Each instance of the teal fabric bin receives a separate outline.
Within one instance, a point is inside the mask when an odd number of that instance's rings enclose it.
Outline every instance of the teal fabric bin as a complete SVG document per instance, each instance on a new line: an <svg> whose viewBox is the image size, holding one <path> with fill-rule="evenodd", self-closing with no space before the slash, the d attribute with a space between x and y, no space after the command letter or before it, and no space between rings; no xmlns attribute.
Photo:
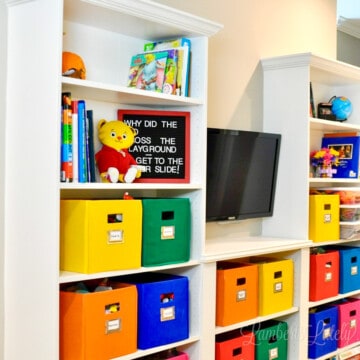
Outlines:
<svg viewBox="0 0 360 360"><path fill-rule="evenodd" d="M155 266L185 262L189 260L190 254L191 222L190 200L187 198L158 198L156 199L142 199L143 211L142 259L142 266L146 267Z"/></svg>

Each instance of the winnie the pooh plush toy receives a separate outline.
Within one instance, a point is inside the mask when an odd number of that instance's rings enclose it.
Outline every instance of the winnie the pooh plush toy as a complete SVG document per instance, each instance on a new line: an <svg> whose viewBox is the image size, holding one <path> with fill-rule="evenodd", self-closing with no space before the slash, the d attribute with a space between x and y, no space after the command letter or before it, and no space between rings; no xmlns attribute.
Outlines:
<svg viewBox="0 0 360 360"><path fill-rule="evenodd" d="M98 137L103 147L96 153L95 158L102 182L109 182L114 183L121 182L130 183L141 176L141 172L137 166L137 163L128 150L135 141L136 130L122 121L116 120L108 121L104 119L101 119L98 124Z"/></svg>

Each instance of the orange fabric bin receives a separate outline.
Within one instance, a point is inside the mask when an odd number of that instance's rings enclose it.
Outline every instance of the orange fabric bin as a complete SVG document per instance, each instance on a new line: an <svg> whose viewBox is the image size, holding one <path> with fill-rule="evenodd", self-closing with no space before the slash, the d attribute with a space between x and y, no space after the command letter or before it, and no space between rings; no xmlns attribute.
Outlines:
<svg viewBox="0 0 360 360"><path fill-rule="evenodd" d="M83 293L60 291L60 360L85 360L90 359L103 360L107 360L137 351L137 291L135 285L123 284L118 283L111 290L96 292Z"/></svg>
<svg viewBox="0 0 360 360"><path fill-rule="evenodd" d="M258 314L258 265L252 264L230 261L232 262L219 262L217 270L216 303L216 326L224 326L236 323L256 317Z"/></svg>

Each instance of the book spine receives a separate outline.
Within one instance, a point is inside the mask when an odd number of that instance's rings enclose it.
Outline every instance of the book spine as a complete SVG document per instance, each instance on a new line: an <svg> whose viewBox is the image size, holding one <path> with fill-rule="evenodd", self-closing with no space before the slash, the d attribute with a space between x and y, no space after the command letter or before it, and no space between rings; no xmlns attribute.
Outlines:
<svg viewBox="0 0 360 360"><path fill-rule="evenodd" d="M184 52L183 56L182 73L181 81L180 94L182 96L186 96L186 98L189 94L189 86L190 72L190 68L191 56L190 47L186 46L184 48L183 46Z"/></svg>
<svg viewBox="0 0 360 360"><path fill-rule="evenodd" d="M87 115L87 149L88 163L87 161L88 170L89 182L96 182L95 158L94 147L94 141L93 120L93 110L88 110L86 111Z"/></svg>
<svg viewBox="0 0 360 360"><path fill-rule="evenodd" d="M176 92L177 83L178 63L178 50L176 49L169 49L168 52L168 57L166 65L165 73L165 77L163 87L163 93L170 94L175 94Z"/></svg>
<svg viewBox="0 0 360 360"><path fill-rule="evenodd" d="M73 160L72 137L72 122L71 99L71 93L67 92L62 94L62 115L61 138L61 182L73 182Z"/></svg>
<svg viewBox="0 0 360 360"><path fill-rule="evenodd" d="M78 170L79 182L84 183L88 182L87 172L86 149L86 104L84 100L79 100L78 103Z"/></svg>
<svg viewBox="0 0 360 360"><path fill-rule="evenodd" d="M310 116L314 118L316 117L316 113L314 100L313 93L312 84L310 81Z"/></svg>
<svg viewBox="0 0 360 360"><path fill-rule="evenodd" d="M78 101L76 100L72 100L71 104L72 114L72 138L73 160L73 179L74 183L79 181L79 177L78 175L79 171L78 162Z"/></svg>

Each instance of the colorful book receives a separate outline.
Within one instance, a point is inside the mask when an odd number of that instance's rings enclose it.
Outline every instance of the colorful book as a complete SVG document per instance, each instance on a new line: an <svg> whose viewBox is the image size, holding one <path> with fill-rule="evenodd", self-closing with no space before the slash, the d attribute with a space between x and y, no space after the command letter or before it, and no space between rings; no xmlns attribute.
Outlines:
<svg viewBox="0 0 360 360"><path fill-rule="evenodd" d="M163 93L168 94L176 94L177 85L178 63L178 50L176 49L168 49L170 50L166 50L168 54L168 57L166 65L164 81L163 88Z"/></svg>
<svg viewBox="0 0 360 360"><path fill-rule="evenodd" d="M87 169L87 164L86 143L86 124L87 120L86 113L86 104L84 100L78 100L78 171L79 183L84 183L88 182Z"/></svg>
<svg viewBox="0 0 360 360"><path fill-rule="evenodd" d="M152 42L147 42L149 43L144 44L144 51L151 51L158 50L158 51L171 48L187 47L191 48L191 43L190 39L183 37L179 37L181 38L170 39Z"/></svg>
<svg viewBox="0 0 360 360"><path fill-rule="evenodd" d="M145 53L138 54L133 56L131 60L129 73L128 80L128 87L136 88L145 90L158 92L162 92L164 82L166 65L167 64L168 52L166 51L155 52Z"/></svg>
<svg viewBox="0 0 360 360"><path fill-rule="evenodd" d="M178 49L179 51L178 62L178 66L181 70L179 73L177 80L177 93L181 96L188 96L189 94L189 90L190 68L190 58L191 54L190 51L190 47L182 47Z"/></svg>
<svg viewBox="0 0 360 360"><path fill-rule="evenodd" d="M88 110L86 111L87 117L87 156L88 178L88 182L96 182L96 177L94 149L94 141L93 120L93 110Z"/></svg>
<svg viewBox="0 0 360 360"><path fill-rule="evenodd" d="M73 161L73 180L74 182L78 182L78 101L76 100L72 100L71 102L72 116L72 139Z"/></svg>
<svg viewBox="0 0 360 360"><path fill-rule="evenodd" d="M333 167L333 177L336 178L354 178L354 179L359 177L359 162L360 140L359 135L354 137L322 137L322 148L332 148L339 152L339 162L338 166Z"/></svg>
<svg viewBox="0 0 360 360"><path fill-rule="evenodd" d="M178 68L177 83L177 87L176 94L182 96L188 96L189 94L190 65L191 59L191 41L187 38L183 37L179 38L154 42L149 42L144 45L144 51L160 51L173 48L178 48Z"/></svg>
<svg viewBox="0 0 360 360"><path fill-rule="evenodd" d="M327 133L323 134L323 137L351 137L358 136L359 134L359 133L355 131L353 132L341 132Z"/></svg>
<svg viewBox="0 0 360 360"><path fill-rule="evenodd" d="M62 111L61 140L61 182L73 182L73 165L72 132L72 121L71 98L71 92L63 92L62 95Z"/></svg>

